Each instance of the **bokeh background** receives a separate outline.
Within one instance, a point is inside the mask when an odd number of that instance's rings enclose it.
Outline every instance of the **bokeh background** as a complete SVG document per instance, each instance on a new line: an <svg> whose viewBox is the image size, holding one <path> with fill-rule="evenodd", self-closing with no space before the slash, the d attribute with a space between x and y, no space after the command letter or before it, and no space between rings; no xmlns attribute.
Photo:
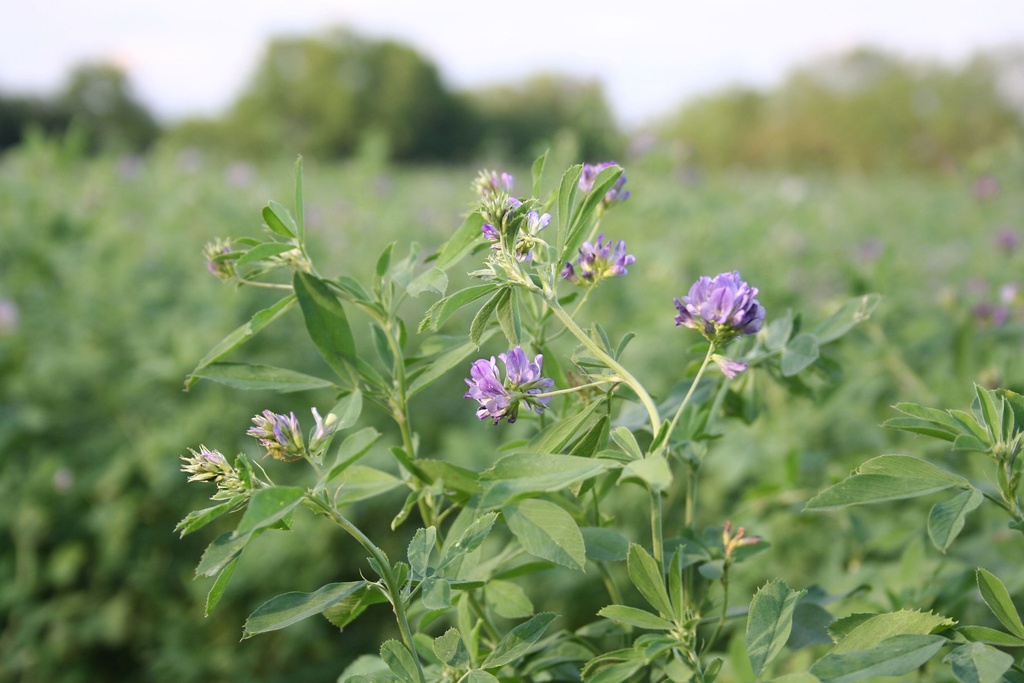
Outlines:
<svg viewBox="0 0 1024 683"><path fill-rule="evenodd" d="M731 518L774 544L767 557L736 582L738 601L769 577L837 594L865 584L854 609L932 609L983 620L961 588L981 563L1017 592L1024 587L1020 539L980 511L948 556L936 553L921 532L930 502L816 515L801 513L803 502L873 454L905 452L937 458L962 471L978 465L880 427L899 400L966 409L976 383L1024 390L1024 298L1020 290L1024 225L1024 14L1014 2L775 2L572 4L528 1L512 4L294 1L287 3L36 2L5 10L0 26L0 681L333 681L349 662L391 635L385 609L341 634L322 619L239 642L245 616L274 594L354 578L361 564L344 538L306 522L248 552L216 613L202 617L208 582L193 580L193 569L213 532L178 539L173 526L209 493L185 484L178 458L189 446L258 454L244 433L254 412L324 409L330 396L240 393L202 382L186 394L181 382L207 349L273 299L264 292L226 288L206 271L201 247L213 238L260 234L260 208L271 198L290 205L295 155L305 158L306 216L320 270L363 278L388 242L416 240L429 252L459 225L473 198L468 185L480 167L513 171L525 188L531 159L550 149L548 169L614 158L625 166L633 196L602 224L638 258L628 277L608 283L588 308L613 336L638 332L626 360L659 396L669 393L691 356L672 325L673 303L698 275L740 269L772 316L791 308L815 325L851 296L878 291L884 298L873 319L828 352L842 372L795 401L767 382L761 386L765 412L718 443L705 472L699 519L708 526ZM500 434L476 421L453 375L414 405L423 450L462 462L496 443ZM315 371L317 359L292 316L243 349L245 359ZM586 619L600 608L582 580L550 594L571 596L554 610ZM383 535L401 498L369 501L351 514ZM410 329L430 300L409 309Z"/></svg>

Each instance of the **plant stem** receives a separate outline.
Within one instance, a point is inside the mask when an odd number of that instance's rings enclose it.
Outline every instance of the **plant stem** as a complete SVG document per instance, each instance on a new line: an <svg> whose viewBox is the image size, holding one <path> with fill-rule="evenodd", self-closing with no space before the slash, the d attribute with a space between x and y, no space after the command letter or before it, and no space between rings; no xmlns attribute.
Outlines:
<svg viewBox="0 0 1024 683"><path fill-rule="evenodd" d="M402 639L412 656L416 664L419 681L423 683L425 679L421 663L416 651L411 631L401 593L401 588L398 584L388 560L384 553L356 526L341 514L331 505L319 498L309 498L315 505L326 513L339 526L357 540L360 544L374 559L381 570L383 580L387 589Z"/></svg>
<svg viewBox="0 0 1024 683"><path fill-rule="evenodd" d="M625 382L637 395L647 412L651 423L652 433L657 435L661 426L661 420L653 400L643 386L631 373L596 344L574 320L558 303L554 296L549 296L544 299L546 304L553 313L582 344Z"/></svg>
<svg viewBox="0 0 1024 683"><path fill-rule="evenodd" d="M704 359L683 400L677 410L670 424L664 443L667 445L680 417L691 399L716 349L712 342L709 347Z"/></svg>
<svg viewBox="0 0 1024 683"><path fill-rule="evenodd" d="M650 497L651 518L652 548L654 558L658 563L660 569L664 574L664 554L662 500L661 493L653 488L649 489Z"/></svg>
<svg viewBox="0 0 1024 683"><path fill-rule="evenodd" d="M721 580L723 590L722 607L721 612L711 637L705 643L705 649L710 648L717 640L723 627L727 615L728 605L729 588L728 571L729 568L728 563L723 566L723 574Z"/></svg>

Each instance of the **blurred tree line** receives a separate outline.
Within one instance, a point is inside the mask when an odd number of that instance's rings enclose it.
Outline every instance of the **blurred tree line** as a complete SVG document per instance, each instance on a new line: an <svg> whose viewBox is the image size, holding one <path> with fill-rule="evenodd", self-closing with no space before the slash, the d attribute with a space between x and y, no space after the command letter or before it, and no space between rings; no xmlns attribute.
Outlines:
<svg viewBox="0 0 1024 683"><path fill-rule="evenodd" d="M360 155L402 162L464 162L487 156L528 163L557 137L574 141L578 159L621 158L626 137L617 125L600 83L557 74L538 75L520 82L455 92L445 85L436 66L408 46L393 41L368 39L343 28L316 35L272 39L247 85L224 114L216 118L187 120L161 133L152 115L132 97L125 75L112 66L90 64L75 71L63 93L52 99L0 96L0 149L16 144L30 127L54 134L73 126L86 135L92 150L145 151L161 134L172 145L200 147L246 158L300 154L332 160ZM738 165L755 168L870 170L884 167L939 168L965 160L978 151L1021 136L1024 119L1024 48L982 52L958 67L909 59L874 49L862 49L796 67L780 85L764 90L734 86L685 104L652 126L656 144L679 151L687 163L710 170Z"/></svg>
<svg viewBox="0 0 1024 683"><path fill-rule="evenodd" d="M766 90L738 87L728 88L690 103L659 126L660 137L683 143L687 160L701 168L721 168L738 165L756 168L867 170L883 168L942 168L967 160L972 154L1020 137L1024 128L1024 50L1010 48L977 54L961 68L916 61L875 49L860 49L795 68L779 86Z"/></svg>

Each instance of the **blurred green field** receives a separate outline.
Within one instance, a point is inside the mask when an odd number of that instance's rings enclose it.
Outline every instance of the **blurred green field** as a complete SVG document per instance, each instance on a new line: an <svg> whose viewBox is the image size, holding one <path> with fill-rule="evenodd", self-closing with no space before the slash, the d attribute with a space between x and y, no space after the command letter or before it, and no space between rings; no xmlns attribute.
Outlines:
<svg viewBox="0 0 1024 683"><path fill-rule="evenodd" d="M217 612L202 618L207 581L193 581L193 569L212 533L177 539L173 525L204 501L200 487L186 485L178 457L188 446L257 453L244 433L252 415L266 408L282 412L326 404L330 396L241 393L204 382L183 393L182 380L208 348L275 299L273 293L225 287L207 272L201 247L215 237L258 235L261 208L270 198L291 205L292 158L253 165L207 156L198 150L159 149L142 158L83 158L72 145L34 140L0 158L0 594L0 681L331 681L359 653L373 652L390 631L386 609L341 635L322 619L239 643L244 617L272 595L354 577L362 559L337 533L299 521L298 533L266 538L245 558ZM884 297L874 316L828 352L843 369L843 380L796 401L762 377L756 378L766 409L752 425L735 424L715 447L703 475L697 516L703 525L732 520L773 543L760 561L737 569L734 591L744 601L769 577L838 594L866 584L870 589L835 607L840 616L861 607L965 610L955 586L981 564L1005 579L1012 593L1024 587L1019 539L1010 540L1000 519L980 509L946 557L933 550L920 530L931 500L817 515L801 512L804 501L874 454L904 452L949 460L947 452L879 427L898 400L965 409L977 383L1024 390L1024 297L1000 293L1022 276L1024 226L1024 149L1009 145L940 175L795 176L733 172L705 177L659 153L624 162L633 196L601 226L637 257L628 276L603 285L586 310L614 336L637 332L624 361L655 393L664 397L695 359L691 337L674 328L672 302L700 275L737 269L758 288L769 319L791 308L813 326L853 295L876 292ZM471 203L475 167L391 167L359 159L339 165L305 164L306 215L315 257L325 275L366 275L387 243L416 240L428 254L458 226ZM458 371L413 405L423 451L482 469L497 442L497 429L476 420ZM239 353L248 359L317 373L320 362L295 311ZM570 584L544 585L535 597L538 608L590 617L597 609L593 576ZM364 503L354 514L364 527L386 529L399 498ZM549 161L548 188L572 160L556 151ZM426 293L410 309L410 330L433 299ZM645 506L638 492L638 508L621 510L641 531ZM1004 303L1009 307L1005 323L985 312ZM389 547L401 548L408 537L404 526ZM525 187L527 169L512 169Z"/></svg>

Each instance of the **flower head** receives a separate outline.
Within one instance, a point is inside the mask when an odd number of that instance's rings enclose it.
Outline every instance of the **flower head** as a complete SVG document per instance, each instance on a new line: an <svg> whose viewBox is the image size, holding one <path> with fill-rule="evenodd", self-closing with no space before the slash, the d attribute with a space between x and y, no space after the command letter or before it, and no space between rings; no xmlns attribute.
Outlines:
<svg viewBox="0 0 1024 683"><path fill-rule="evenodd" d="M502 353L498 357L506 367L506 379L502 381L497 363L494 357L474 361L471 367L471 377L465 380L469 388L463 397L475 400L480 404L476 413L479 420L491 419L495 425L507 418L510 424L516 421L521 403L540 415L550 400L549 396L537 396L554 386L554 380L541 376L543 356L538 354L531 362L518 344L507 353Z"/></svg>
<svg viewBox="0 0 1024 683"><path fill-rule="evenodd" d="M538 238L538 233L550 224L551 216L547 213L539 214L535 211L529 211L515 246L515 258L521 262L531 262L534 257L533 249L544 242Z"/></svg>
<svg viewBox="0 0 1024 683"><path fill-rule="evenodd" d="M293 412L288 415L276 414L269 410L265 410L262 414L254 416L252 420L254 426L249 429L247 433L257 439L271 457L278 460L288 461L302 458L306 454L304 443L297 418Z"/></svg>
<svg viewBox="0 0 1024 683"><path fill-rule="evenodd" d="M309 445L311 452L315 453L326 447L329 443L330 437L334 434L337 429L338 417L334 414L329 412L326 418L321 417L317 410L314 406L311 410L314 418L315 426Z"/></svg>
<svg viewBox="0 0 1024 683"><path fill-rule="evenodd" d="M756 299L758 289L750 286L741 279L737 271L719 274L713 278L702 276L682 299L675 299L675 304L679 312L675 319L677 325L698 329L711 342L718 345L738 335L754 334L760 330L765 316L765 310Z"/></svg>
<svg viewBox="0 0 1024 683"><path fill-rule="evenodd" d="M600 172L609 167L619 165L614 161L606 161L594 165L590 164L584 164L578 185L580 191L590 192ZM622 191L627 179L624 172L606 193L602 200L602 206L606 208L616 202L625 201L630 195L630 191Z"/></svg>
<svg viewBox="0 0 1024 683"><path fill-rule="evenodd" d="M181 460L185 463L180 470L191 475L187 481L208 481L217 484L218 492L212 498L217 499L229 498L247 491L248 489L238 471L228 463L226 458L218 451L202 446L198 452L190 448L191 456L181 456Z"/></svg>
<svg viewBox="0 0 1024 683"><path fill-rule="evenodd" d="M221 239L217 239L204 245L204 257L206 260L208 270L214 275L223 280L230 280L234 278L236 274L234 262L228 256L232 251L232 247L230 241Z"/></svg>
<svg viewBox="0 0 1024 683"><path fill-rule="evenodd" d="M567 262L561 273L563 277L576 284L591 284L608 277L621 276L627 274L627 267L635 262L635 257L626 253L626 245L624 241L619 241L613 245L612 241L603 244L604 234L598 236L596 246L586 241L579 250L579 255L575 267L571 262Z"/></svg>
<svg viewBox="0 0 1024 683"><path fill-rule="evenodd" d="M514 185L514 178L511 174L504 172L499 174L495 171L486 170L482 170L478 175L471 185L474 190L482 199L486 199L498 193L510 193Z"/></svg>

